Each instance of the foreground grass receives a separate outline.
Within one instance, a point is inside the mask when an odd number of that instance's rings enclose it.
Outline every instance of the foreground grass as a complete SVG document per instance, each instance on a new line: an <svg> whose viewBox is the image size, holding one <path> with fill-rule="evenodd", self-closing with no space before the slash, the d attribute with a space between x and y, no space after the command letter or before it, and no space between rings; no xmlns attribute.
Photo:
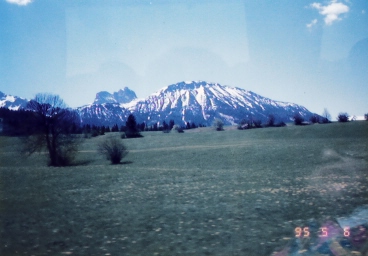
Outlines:
<svg viewBox="0 0 368 256"><path fill-rule="evenodd" d="M153 132L144 133L144 138L123 140L130 152L121 165L114 166L94 152L97 144L104 136L86 140L76 161L85 164L64 168L45 167L45 155L36 155L26 159L18 155L19 145L17 138L0 137L0 254L46 255L65 254L87 255L268 255L276 250L280 250L294 237L294 228L312 220L322 225L325 221L348 215L358 206L368 204L368 122L352 122L352 123L261 129L244 131L232 130L217 132L205 127L181 134Z"/></svg>

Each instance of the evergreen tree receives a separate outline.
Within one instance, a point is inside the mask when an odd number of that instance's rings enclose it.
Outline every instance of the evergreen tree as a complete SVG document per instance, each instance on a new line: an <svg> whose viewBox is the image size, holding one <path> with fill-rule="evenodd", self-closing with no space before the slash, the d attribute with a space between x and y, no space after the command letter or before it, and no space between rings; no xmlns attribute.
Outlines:
<svg viewBox="0 0 368 256"><path fill-rule="evenodd" d="M169 125L164 121L163 122L163 130L168 130L169 129Z"/></svg>
<svg viewBox="0 0 368 256"><path fill-rule="evenodd" d="M299 113L295 113L294 117L293 115L294 123L296 125L302 125L303 121L304 123L304 119Z"/></svg>
<svg viewBox="0 0 368 256"><path fill-rule="evenodd" d="M140 126L140 130L143 131L145 130L146 125L143 121Z"/></svg>
<svg viewBox="0 0 368 256"><path fill-rule="evenodd" d="M275 125L275 116L271 114L270 114L268 119L267 126L270 126L271 127Z"/></svg>
<svg viewBox="0 0 368 256"><path fill-rule="evenodd" d="M118 125L116 124L112 126L111 131L112 132L118 132L119 130Z"/></svg>
<svg viewBox="0 0 368 256"><path fill-rule="evenodd" d="M88 125L85 125L85 132L87 133L91 133L91 128L90 124L86 124Z"/></svg>
<svg viewBox="0 0 368 256"><path fill-rule="evenodd" d="M171 130L175 124L174 120L170 120L169 123L169 129Z"/></svg>
<svg viewBox="0 0 368 256"><path fill-rule="evenodd" d="M135 132L137 131L136 128L137 125L135 117L133 114L130 114L128 117L128 118L126 122L126 126L128 131L131 132Z"/></svg>
<svg viewBox="0 0 368 256"><path fill-rule="evenodd" d="M100 135L105 135L105 126L101 126L100 131Z"/></svg>
<svg viewBox="0 0 368 256"><path fill-rule="evenodd" d="M130 114L126 122L126 134L127 138L131 138L142 137L142 136L137 128L137 123L134 115L132 114Z"/></svg>
<svg viewBox="0 0 368 256"><path fill-rule="evenodd" d="M191 126L189 122L187 122L186 125L186 129L191 129Z"/></svg>

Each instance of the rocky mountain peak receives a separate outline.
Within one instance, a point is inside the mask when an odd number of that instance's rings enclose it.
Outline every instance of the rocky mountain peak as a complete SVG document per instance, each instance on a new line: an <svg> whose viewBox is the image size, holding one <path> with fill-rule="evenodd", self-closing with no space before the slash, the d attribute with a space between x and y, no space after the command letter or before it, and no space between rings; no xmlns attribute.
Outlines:
<svg viewBox="0 0 368 256"><path fill-rule="evenodd" d="M106 91L102 91L96 94L95 100L94 100L93 104L115 103L128 103L137 98L135 92L131 90L127 87L126 86L123 90L121 89L117 92L113 92L112 94Z"/></svg>
<svg viewBox="0 0 368 256"><path fill-rule="evenodd" d="M137 97L134 91L129 89L130 88L126 87L122 90L121 88L118 92L114 92L113 95L113 97L120 103L128 103L137 98Z"/></svg>

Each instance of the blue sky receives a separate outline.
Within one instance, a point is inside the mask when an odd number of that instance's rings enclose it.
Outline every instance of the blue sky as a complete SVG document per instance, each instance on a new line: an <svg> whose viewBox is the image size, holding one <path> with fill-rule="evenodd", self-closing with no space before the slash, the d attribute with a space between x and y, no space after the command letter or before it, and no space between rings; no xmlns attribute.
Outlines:
<svg viewBox="0 0 368 256"><path fill-rule="evenodd" d="M205 0L201 1L187 0L128 0L124 1L112 0L57 1L51 0L0 0L0 92L30 98L39 92L49 92L60 95L72 108L93 102L96 92L103 91L115 92L126 86L135 91L138 97L144 98L165 86L185 80L203 80L246 89L272 99L297 103L320 115L326 107L334 119L340 111L347 112L351 115L362 115L368 111L368 1L360 0L297 1L293 0L270 1L266 0Z"/></svg>

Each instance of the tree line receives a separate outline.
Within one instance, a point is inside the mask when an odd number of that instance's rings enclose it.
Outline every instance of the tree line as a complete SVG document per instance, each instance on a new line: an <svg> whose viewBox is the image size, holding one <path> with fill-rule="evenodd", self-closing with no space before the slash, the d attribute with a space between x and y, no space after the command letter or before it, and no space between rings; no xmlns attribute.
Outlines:
<svg viewBox="0 0 368 256"><path fill-rule="evenodd" d="M83 132L90 133L97 132L102 135L110 128L86 125L82 127L80 125L81 121L79 115L75 110L68 108L64 102L58 95L46 94L37 94L35 98L28 102L25 110L14 111L2 108L0 111L1 125L3 134L9 135L20 136L23 145L22 154L31 155L36 152L48 152L49 166L63 166L70 165L73 161L79 146L84 137L79 134ZM141 137L134 116L130 115L126 123L125 132L128 138ZM117 130L117 125L112 127L113 132Z"/></svg>
<svg viewBox="0 0 368 256"><path fill-rule="evenodd" d="M87 124L81 126L81 121L77 111L70 109L58 95L46 94L37 94L35 98L28 102L26 108L15 111L4 108L0 108L0 125L2 134L20 137L23 143L22 153L30 155L36 152L48 152L49 166L62 166L71 165L78 150L78 146L85 137L102 135L108 132L123 132L125 138L133 138L142 137L141 131L147 130L145 123L137 123L133 114L129 115L125 124L119 128L117 124L111 127L107 126L98 126ZM100 145L100 149L109 155L109 159L115 163L122 156L124 156L125 149L121 142L110 142L108 146ZM154 125L150 128L154 130L172 128L176 125L173 120L170 120L168 125L164 120L162 126L158 127ZM86 136L80 136L83 132ZM194 123L191 127L195 127ZM120 151L124 151L122 155Z"/></svg>
<svg viewBox="0 0 368 256"><path fill-rule="evenodd" d="M247 119L243 119L238 125L239 130L255 128L270 127L282 127L286 126L286 123L282 121L276 123L276 119L275 115L271 114L268 117L267 121L263 123L262 120L256 119L254 119L251 117ZM319 123L330 123L331 121L330 122L331 117L327 110L328 109L325 109L322 115L313 114L310 118L306 120L300 113L295 113L292 118L293 121L295 125L305 125ZM340 121L339 117L338 116L338 121Z"/></svg>
<svg viewBox="0 0 368 256"><path fill-rule="evenodd" d="M111 130L109 126L97 126L86 124L82 126L80 118L76 111L67 107L63 100L58 95L44 94L37 94L35 98L28 103L25 110L14 111L0 107L0 113L2 133L8 135L21 136L24 146L23 153L30 155L36 152L40 152L46 149L49 157L49 165L54 166L63 166L71 164L78 150L78 146L84 137L79 135L82 133L93 136L103 135L107 132L123 132L122 138L133 138L142 137L140 131L153 130L161 130L166 131L175 130L182 133L184 128L190 129L198 127L193 123L186 123L186 127L181 127L175 124L174 120L170 120L167 124L164 120L159 127L157 123L148 128L145 123L137 123L133 114L129 115L125 124L119 128L117 124L113 125ZM126 150L121 142L110 141L108 145L104 145L100 146L100 150L108 155L108 159L114 163L124 155ZM285 126L284 122L276 123L274 115L269 115L267 123L263 124L260 120L245 119L239 124L238 129L243 129L278 126ZM313 115L310 119L311 124L319 122L326 123L330 122L330 114L325 109L323 116ZM294 114L294 123L297 125L304 125L304 120L300 114ZM345 122L349 121L349 115L341 112L337 118L339 122ZM215 128L219 131L223 130L223 122L220 120L215 120ZM368 119L367 113L364 118Z"/></svg>
<svg viewBox="0 0 368 256"><path fill-rule="evenodd" d="M160 123L155 123L151 125L148 125L144 122L140 123L136 121L134 115L133 117L128 118L124 126L116 124L112 126L104 125L99 126L92 124L81 124L80 118L76 118L68 129L70 129L70 133L75 134L83 134L87 137L94 137L111 132L125 132L134 131L133 133L148 131L163 131L172 130L175 124L174 119L167 122L164 120ZM2 134L9 136L26 136L31 134L34 124L34 111L28 107L27 109L11 110L2 106L0 109L0 117L2 120ZM180 129L192 129L206 126L201 124L197 125L193 122L186 122L186 125L181 125ZM72 112L76 115L78 113Z"/></svg>

